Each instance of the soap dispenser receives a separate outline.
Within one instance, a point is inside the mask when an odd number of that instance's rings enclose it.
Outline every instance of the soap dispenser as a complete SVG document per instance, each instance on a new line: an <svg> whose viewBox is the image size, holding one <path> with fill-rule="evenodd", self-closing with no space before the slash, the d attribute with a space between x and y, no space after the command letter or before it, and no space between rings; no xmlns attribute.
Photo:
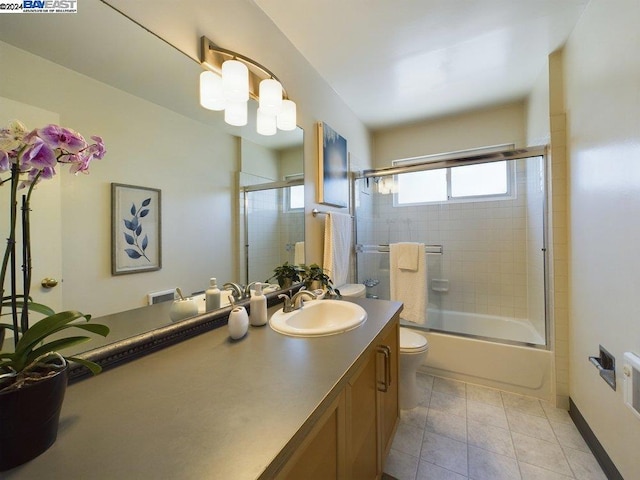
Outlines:
<svg viewBox="0 0 640 480"><path fill-rule="evenodd" d="M221 293L217 286L217 282L216 278L210 278L210 286L205 292L205 300L206 304L205 308L206 312L208 312L219 309L221 305L220 297Z"/></svg>
<svg viewBox="0 0 640 480"><path fill-rule="evenodd" d="M267 305L266 298L262 291L262 283L256 281L255 286L255 292L250 301L250 322L252 326L261 326L267 324Z"/></svg>

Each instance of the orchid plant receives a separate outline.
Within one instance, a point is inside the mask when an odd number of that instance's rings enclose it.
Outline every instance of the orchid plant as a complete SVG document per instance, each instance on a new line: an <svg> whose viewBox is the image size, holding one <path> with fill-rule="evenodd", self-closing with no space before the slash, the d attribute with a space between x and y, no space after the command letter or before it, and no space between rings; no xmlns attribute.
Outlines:
<svg viewBox="0 0 640 480"><path fill-rule="evenodd" d="M30 199L36 185L43 180L50 179L55 175L58 164L68 164L71 174L88 174L91 160L103 158L106 152L102 138L92 135L93 143L88 143L78 132L52 124L39 129L29 130L21 122L14 120L8 127L0 129L0 188L8 185L9 203L9 225L7 243L0 269L0 316L11 315L11 324L0 324L0 333L6 328L14 331L14 348L12 352L0 352L0 391L10 385L24 381L25 373L40 368L48 362L57 365L61 356L56 351L90 340L88 336L76 336L56 339L43 344L46 338L53 334L69 328L77 328L104 336L110 331L107 326L96 324L70 323L83 317L88 322L92 316L75 311L55 312L47 306L32 301L30 295L31 274ZM94 373L100 372L100 367L94 363L73 357L66 358L87 366ZM29 327L29 310L45 315L45 317ZM22 253L19 261L16 246L19 226L22 232ZM22 285L20 289L16 266L21 261ZM8 273L10 275L9 294L5 296L5 281ZM21 214L18 216L18 193L21 189ZM3 313L3 309L8 307L9 313ZM0 348L4 336L0 335Z"/></svg>

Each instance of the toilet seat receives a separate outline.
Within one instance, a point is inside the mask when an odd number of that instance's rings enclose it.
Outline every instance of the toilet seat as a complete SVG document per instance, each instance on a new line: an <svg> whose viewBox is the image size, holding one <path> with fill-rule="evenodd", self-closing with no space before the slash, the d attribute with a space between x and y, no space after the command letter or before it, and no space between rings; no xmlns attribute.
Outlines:
<svg viewBox="0 0 640 480"><path fill-rule="evenodd" d="M364 284L345 284L341 286L335 288L339 291L341 296L354 298L355 297L366 297L366 288Z"/></svg>
<svg viewBox="0 0 640 480"><path fill-rule="evenodd" d="M400 328L400 353L420 353L424 352L428 350L428 343L426 338L419 334L414 332L407 328Z"/></svg>

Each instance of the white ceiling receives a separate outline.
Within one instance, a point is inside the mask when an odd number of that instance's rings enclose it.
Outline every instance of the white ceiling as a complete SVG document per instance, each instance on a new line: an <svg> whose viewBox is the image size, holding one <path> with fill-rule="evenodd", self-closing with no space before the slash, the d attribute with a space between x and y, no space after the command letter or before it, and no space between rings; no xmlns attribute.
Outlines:
<svg viewBox="0 0 640 480"><path fill-rule="evenodd" d="M367 126L377 129L525 98L543 69L548 55L563 45L589 0L302 0L252 0L262 9Z"/></svg>
<svg viewBox="0 0 640 480"><path fill-rule="evenodd" d="M545 65L548 54L563 45L589 0L241 0L253 3L264 12L363 122L373 130L525 98ZM166 70L166 63L156 64L150 56L143 64L134 57L144 42L163 52L167 47L137 31L125 36L127 20L101 7L99 2L86 2L78 15L54 16L0 16L0 35L0 39L101 79L106 82L180 111L186 108L201 111L193 100L192 81L173 78L177 75L192 78L199 69L196 63L177 53L190 68L177 67ZM195 46L200 32L208 33L207 26L214 25L224 29L237 29L236 22L220 23L220 7L211 8L211 0L189 0L171 1L156 1L150 9L148 1L105 0L177 46ZM81 54L82 49L69 49L68 45L86 45L88 51L94 41L102 55ZM165 85L174 83L185 87L167 97ZM99 23L83 21L84 16L94 12L102 17ZM147 78L151 74L154 82L135 80ZM114 63L128 68L112 69ZM57 28L49 28L55 19Z"/></svg>

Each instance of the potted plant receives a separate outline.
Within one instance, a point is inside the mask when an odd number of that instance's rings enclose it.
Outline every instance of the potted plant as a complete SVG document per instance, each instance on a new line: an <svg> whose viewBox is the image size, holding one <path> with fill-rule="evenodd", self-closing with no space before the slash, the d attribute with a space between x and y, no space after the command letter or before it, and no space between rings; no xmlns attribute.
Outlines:
<svg viewBox="0 0 640 480"><path fill-rule="evenodd" d="M330 294L334 294L338 292L334 288L331 278L325 273L324 269L315 263L308 266L304 266L303 278L303 282L307 290L312 290L321 289L326 290Z"/></svg>
<svg viewBox="0 0 640 480"><path fill-rule="evenodd" d="M78 132L55 125L29 131L21 122L14 121L6 128L0 129L0 185L9 195L9 224L7 243L0 269L0 317L9 316L12 322L0 324L0 346L3 346L5 329L13 331L13 348L0 351L0 472L26 462L45 451L56 440L59 415L67 384L68 360L87 366L95 374L101 370L97 364L74 357L65 357L57 351L91 340L89 335L64 336L65 331L72 328L104 336L108 335L109 329L105 325L72 322L82 319L89 321L92 316L75 311L55 312L45 305L33 302L30 296L31 274L30 200L35 187L41 180L53 177L57 163L69 164L71 173L87 173L92 159L101 159L106 151L100 137L92 137L95 143L89 144ZM41 314L43 318L31 324L29 318L29 311ZM21 209L18 215L18 193L21 189L25 191L21 196ZM21 253L17 248L17 239L21 239ZM9 292L5 296L7 275ZM18 275L18 262L21 268Z"/></svg>
<svg viewBox="0 0 640 480"><path fill-rule="evenodd" d="M301 282L301 274L304 270L302 268L296 265L292 265L287 262L283 264L278 266L274 269L274 274L265 281L266 284L271 280L275 278L278 282L279 286L283 289L290 288L294 282Z"/></svg>

